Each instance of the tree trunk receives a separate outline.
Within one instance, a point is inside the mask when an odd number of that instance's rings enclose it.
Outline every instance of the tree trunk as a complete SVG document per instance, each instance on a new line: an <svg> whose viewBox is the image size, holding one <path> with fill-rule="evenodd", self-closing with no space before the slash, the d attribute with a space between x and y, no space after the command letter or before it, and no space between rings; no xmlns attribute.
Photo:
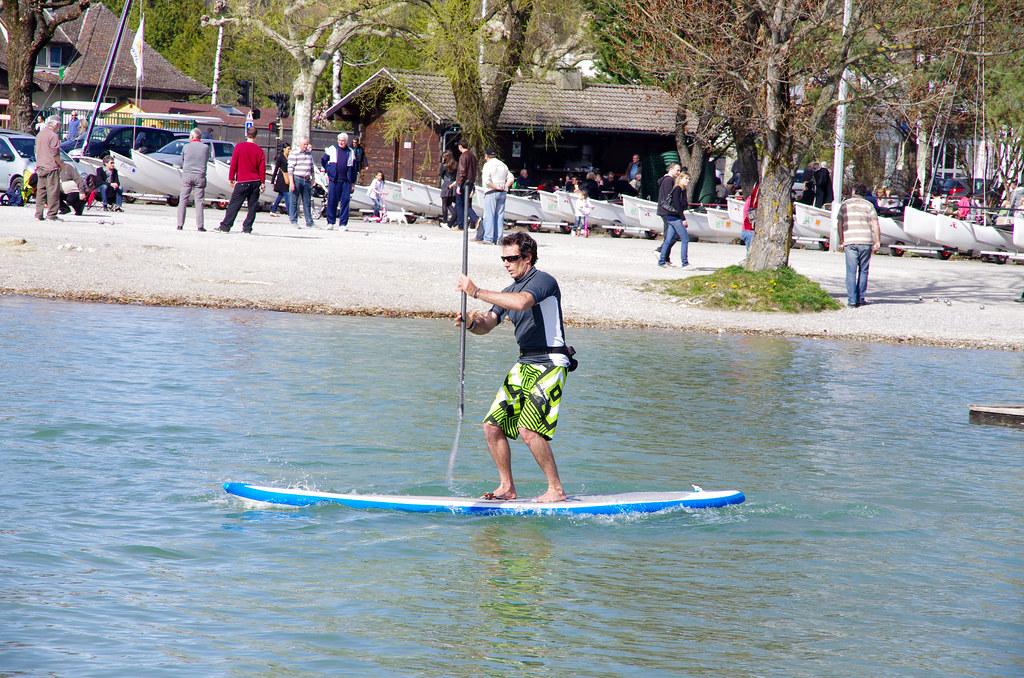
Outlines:
<svg viewBox="0 0 1024 678"><path fill-rule="evenodd" d="M772 270L788 265L788 257L791 246L791 236L793 221L793 213L791 201L791 190L793 171L783 163L769 161L759 186L757 216L755 235L744 265L745 270L756 271Z"/></svg>
<svg viewBox="0 0 1024 678"><path fill-rule="evenodd" d="M32 10L21 13L22 2L3 2L3 17L8 30L7 67L8 71L9 107L12 128L29 133L34 133L34 114L32 102L35 61L42 46L48 38L45 32L45 24L40 25L39 18Z"/></svg>
<svg viewBox="0 0 1024 678"><path fill-rule="evenodd" d="M687 189L687 196L688 202L696 202L695 197L698 191L697 179L705 162L707 153L705 145L699 139L686 135L687 115L686 110L677 110L675 129L676 148L680 159L680 164L693 177Z"/></svg>
<svg viewBox="0 0 1024 678"><path fill-rule="evenodd" d="M301 66L293 84L292 97L295 103L293 114L291 143L293 148L297 148L296 144L302 139L310 139L312 124L312 111L314 100L314 92L317 80L309 66Z"/></svg>
<svg viewBox="0 0 1024 678"><path fill-rule="evenodd" d="M756 133L735 122L730 122L734 143L737 151L738 169L744 196L750 195L754 187L759 182L759 164Z"/></svg>

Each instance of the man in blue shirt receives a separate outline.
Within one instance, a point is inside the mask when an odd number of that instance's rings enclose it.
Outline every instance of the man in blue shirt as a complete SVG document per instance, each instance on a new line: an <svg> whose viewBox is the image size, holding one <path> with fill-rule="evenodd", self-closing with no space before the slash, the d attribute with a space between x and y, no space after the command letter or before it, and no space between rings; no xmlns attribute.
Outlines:
<svg viewBox="0 0 1024 678"><path fill-rule="evenodd" d="M81 134L80 125L81 124L78 118L78 113L73 110L68 126L66 140L74 140Z"/></svg>
<svg viewBox="0 0 1024 678"><path fill-rule="evenodd" d="M509 439L521 435L544 473L548 483L547 491L534 500L542 502L562 501L566 499L549 442L555 429L567 371L576 368L571 349L565 342L558 284L552 276L536 269L537 246L533 238L523 232L514 232L500 239L503 263L514 282L500 292L480 289L465 274L459 277L457 289L475 298L493 305L487 312L467 312L467 330L478 335L486 334L499 325L506 316L513 322L521 356L507 376L483 423L487 444L499 472L499 487L484 497L491 499L514 499L517 495L512 475ZM461 325L463 318L458 313L455 326Z"/></svg>

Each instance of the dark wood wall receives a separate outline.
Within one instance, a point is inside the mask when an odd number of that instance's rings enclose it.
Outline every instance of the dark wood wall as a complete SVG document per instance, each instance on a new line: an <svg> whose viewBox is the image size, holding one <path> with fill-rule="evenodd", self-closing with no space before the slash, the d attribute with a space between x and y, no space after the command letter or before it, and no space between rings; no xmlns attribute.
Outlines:
<svg viewBox="0 0 1024 678"><path fill-rule="evenodd" d="M395 181L403 178L434 185L438 184L438 168L441 156L440 137L430 125L421 122L412 130L396 140L389 140L385 137L386 115L376 115L363 121L360 127L360 136L367 160L367 181L371 180L377 171L383 171L386 180Z"/></svg>
<svg viewBox="0 0 1024 678"><path fill-rule="evenodd" d="M501 132L497 144L500 159L515 173L526 167L534 184L545 179L560 179L568 173L584 174L592 168L604 173L611 171L619 175L626 171L634 153L645 157L675 150L674 136L658 134L624 134L563 130L557 137L547 137L542 130L532 134L524 132ZM387 180L394 181L404 178L434 185L438 184L438 168L442 152L441 141L442 130L422 121L415 123L415 128L395 142L385 139L386 114L365 112L360 120L348 119L358 131L369 164L364 181L368 182L377 171L383 171ZM454 151L457 135L449 135L447 147ZM477 152L482 167L483 154L480 148Z"/></svg>

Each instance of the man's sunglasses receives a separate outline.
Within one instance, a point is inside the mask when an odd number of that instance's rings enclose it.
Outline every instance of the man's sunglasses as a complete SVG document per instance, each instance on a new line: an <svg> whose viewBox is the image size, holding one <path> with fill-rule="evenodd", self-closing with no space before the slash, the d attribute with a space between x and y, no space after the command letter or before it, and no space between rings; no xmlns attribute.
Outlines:
<svg viewBox="0 0 1024 678"><path fill-rule="evenodd" d="M519 261L524 255L520 254L516 254L518 255L502 256L500 257L503 262L507 262L512 263Z"/></svg>

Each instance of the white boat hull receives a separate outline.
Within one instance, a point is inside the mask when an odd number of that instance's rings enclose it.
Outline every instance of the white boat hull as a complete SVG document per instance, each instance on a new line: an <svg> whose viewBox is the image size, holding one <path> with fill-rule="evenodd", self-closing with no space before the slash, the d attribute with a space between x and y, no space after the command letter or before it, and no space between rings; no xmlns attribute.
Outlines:
<svg viewBox="0 0 1024 678"><path fill-rule="evenodd" d="M172 166L151 158L137 150L132 150L132 160L137 170L144 178L142 182L154 188L150 193L166 196L179 196L181 189L181 170Z"/></svg>

